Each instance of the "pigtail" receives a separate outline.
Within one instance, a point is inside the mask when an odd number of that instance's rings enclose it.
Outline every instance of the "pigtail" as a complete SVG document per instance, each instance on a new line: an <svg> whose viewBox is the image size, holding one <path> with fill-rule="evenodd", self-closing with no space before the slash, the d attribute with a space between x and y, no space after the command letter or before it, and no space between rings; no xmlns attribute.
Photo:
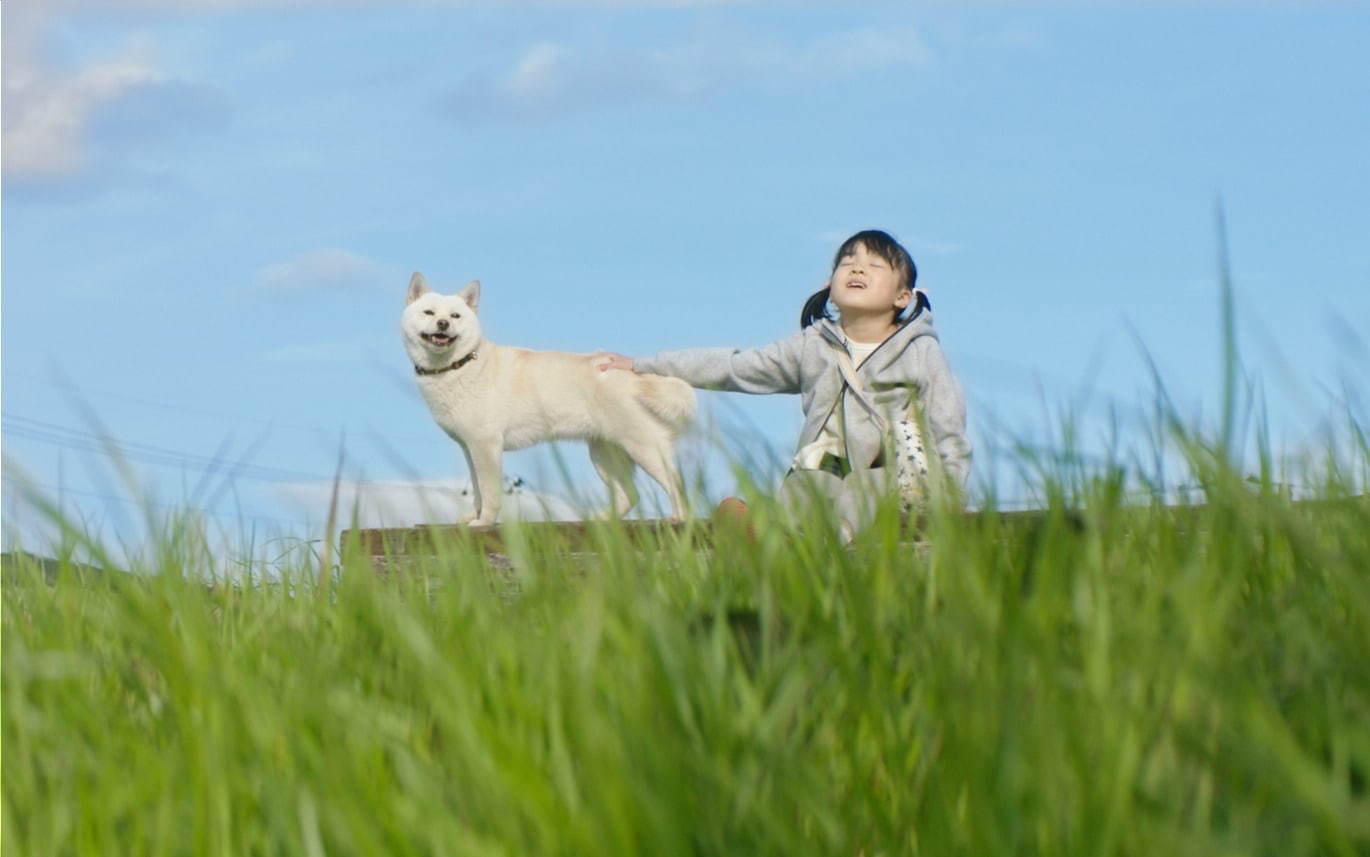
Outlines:
<svg viewBox="0 0 1370 857"><path fill-rule="evenodd" d="M925 292L921 290L913 289L914 299L912 310L902 317L895 320L903 325L917 318L925 311L931 311L931 306L930 301Z"/></svg>
<svg viewBox="0 0 1370 857"><path fill-rule="evenodd" d="M832 320L827 310L827 304L830 298L831 291L830 287L825 287L809 297L805 304L801 313L801 329L806 328L821 318Z"/></svg>

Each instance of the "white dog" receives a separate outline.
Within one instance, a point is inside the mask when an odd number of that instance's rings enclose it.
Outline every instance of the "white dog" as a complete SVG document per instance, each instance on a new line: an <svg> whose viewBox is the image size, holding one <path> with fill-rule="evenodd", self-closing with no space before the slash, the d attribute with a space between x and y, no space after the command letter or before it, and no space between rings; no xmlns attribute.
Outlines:
<svg viewBox="0 0 1370 857"><path fill-rule="evenodd" d="M623 516L638 502L633 482L634 464L642 468L666 491L676 520L685 516L682 486L674 455L674 440L692 420L696 404L693 389L682 380L653 375L597 371L595 355L543 352L496 345L483 339L477 315L481 285L475 280L454 296L431 292L422 274L412 275L402 322L405 347L418 375L418 385L440 427L462 447L472 479L476 513L461 522L487 526L496 522L501 502L502 452L553 439L576 438L587 440L593 465L610 490L610 515Z"/></svg>

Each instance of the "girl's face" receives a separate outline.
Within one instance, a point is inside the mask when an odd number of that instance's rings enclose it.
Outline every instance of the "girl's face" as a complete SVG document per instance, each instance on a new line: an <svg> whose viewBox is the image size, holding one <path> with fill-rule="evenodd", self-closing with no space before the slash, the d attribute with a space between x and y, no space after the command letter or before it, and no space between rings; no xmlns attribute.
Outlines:
<svg viewBox="0 0 1370 857"><path fill-rule="evenodd" d="M905 287L901 277L888 262L879 256L869 252L863 244L857 243L852 252L840 258L831 278L831 301L845 314L895 313L908 305L912 297L911 291Z"/></svg>

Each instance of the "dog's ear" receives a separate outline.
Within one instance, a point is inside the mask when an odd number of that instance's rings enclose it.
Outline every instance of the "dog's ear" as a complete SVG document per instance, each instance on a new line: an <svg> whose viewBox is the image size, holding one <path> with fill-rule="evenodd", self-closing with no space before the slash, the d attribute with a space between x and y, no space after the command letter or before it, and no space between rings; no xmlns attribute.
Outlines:
<svg viewBox="0 0 1370 857"><path fill-rule="evenodd" d="M458 297L462 299L473 312L478 312L478 307L481 289L481 285L479 280L471 280L462 291L458 293Z"/></svg>
<svg viewBox="0 0 1370 857"><path fill-rule="evenodd" d="M409 285L407 294L406 305L411 304L424 294L429 292L430 290L425 278L420 272L415 272L412 276Z"/></svg>

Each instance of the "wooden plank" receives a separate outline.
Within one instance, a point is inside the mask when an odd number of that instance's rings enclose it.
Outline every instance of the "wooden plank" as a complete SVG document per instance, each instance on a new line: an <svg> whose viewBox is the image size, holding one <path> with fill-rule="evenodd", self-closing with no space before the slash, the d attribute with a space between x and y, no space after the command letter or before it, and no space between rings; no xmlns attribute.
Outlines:
<svg viewBox="0 0 1370 857"><path fill-rule="evenodd" d="M345 546L355 534L364 554L374 558L415 558L434 555L439 544L459 544L466 541L489 555L507 556L507 527L522 528L534 539L556 538L572 552L591 550L608 528L627 536L629 542L651 542L667 534L688 535L696 545L710 544L714 523L708 519L695 519L688 522L648 520L565 522L522 522L486 527L473 527L462 525L422 525L400 528L346 530L341 533L341 544ZM967 519L996 518L1000 526L1016 529L1040 526L1052 515L1059 515L1077 529L1086 527L1086 518L1080 510L1034 510L965 512ZM1351 509L1370 514L1370 500L1363 496L1330 500L1295 501L1293 505L1308 509ZM1167 511L1179 515L1197 515L1202 505L1176 505L1166 507ZM916 539L925 522L912 520L906 527L909 538ZM1137 511L1145 511L1147 506L1137 506Z"/></svg>
<svg viewBox="0 0 1370 857"><path fill-rule="evenodd" d="M340 545L346 546L351 538L356 538L363 554L374 558L434 556L439 545L470 544L490 555L506 555L510 533L505 527L522 528L532 539L559 539L571 552L592 549L609 528L626 537L630 543L653 542L668 534L688 535L696 545L710 544L715 523L707 519L695 519L688 522L673 522L661 520L630 520L615 522L524 522L478 527L463 525L419 525L412 527L345 530L340 534ZM1043 519L1045 513L1037 510L997 513L1003 525L1030 525ZM916 522L909 525L910 536L914 537L921 528ZM982 513L968 512L968 516L979 517Z"/></svg>
<svg viewBox="0 0 1370 857"><path fill-rule="evenodd" d="M655 520L631 520L619 522L518 522L493 526L441 525L422 525L406 528L344 530L340 535L340 544L345 546L355 537L363 554L373 557L392 557L433 555L439 545L469 543L488 554L506 554L512 528L520 528L536 539L559 539L571 550L590 548L612 527L614 532L624 534L631 544L655 540L667 534L687 534L697 541L707 540L711 524L701 520L686 523Z"/></svg>

